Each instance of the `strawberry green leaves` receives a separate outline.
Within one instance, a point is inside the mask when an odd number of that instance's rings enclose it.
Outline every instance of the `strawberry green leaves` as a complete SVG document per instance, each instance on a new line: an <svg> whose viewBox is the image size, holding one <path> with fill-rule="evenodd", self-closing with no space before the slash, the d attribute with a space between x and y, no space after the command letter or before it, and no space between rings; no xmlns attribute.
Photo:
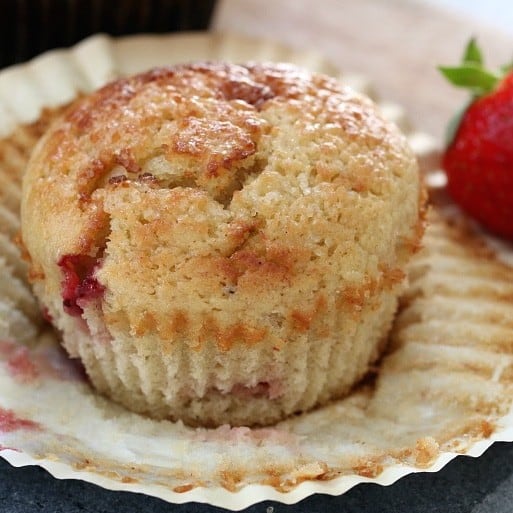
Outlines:
<svg viewBox="0 0 513 513"><path fill-rule="evenodd" d="M483 54L476 42L475 38L471 38L467 44L463 53L460 66L439 66L438 69L447 80L452 84L458 87L468 89L471 94L469 100L466 104L453 118L448 125L446 133L446 145L449 146L452 142L458 130L461 121L467 109L476 99L489 94L496 90L502 79L510 72L513 67L513 63L507 66L502 67L497 71L491 71L485 68Z"/></svg>
<svg viewBox="0 0 513 513"><path fill-rule="evenodd" d="M460 66L451 67L441 66L437 69L454 85L458 87L469 89L474 97L478 97L493 91L501 79L503 74L489 71L484 66L483 56L473 37L467 44Z"/></svg>
<svg viewBox="0 0 513 513"><path fill-rule="evenodd" d="M453 85L464 88L470 89L474 95L479 96L492 91L500 79L498 75L489 72L472 64L468 64L457 67L439 67L439 69L442 73Z"/></svg>

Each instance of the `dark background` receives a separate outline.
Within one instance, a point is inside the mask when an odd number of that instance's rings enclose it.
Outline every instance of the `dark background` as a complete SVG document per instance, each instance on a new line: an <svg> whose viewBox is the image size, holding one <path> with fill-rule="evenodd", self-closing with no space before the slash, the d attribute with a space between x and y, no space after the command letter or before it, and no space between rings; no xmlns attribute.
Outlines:
<svg viewBox="0 0 513 513"><path fill-rule="evenodd" d="M145 32L161 33L182 30L198 30L207 28L215 5L215 0L0 0L0 68L27 60L45 50L61 47L67 47L94 33L103 32L116 36Z"/></svg>

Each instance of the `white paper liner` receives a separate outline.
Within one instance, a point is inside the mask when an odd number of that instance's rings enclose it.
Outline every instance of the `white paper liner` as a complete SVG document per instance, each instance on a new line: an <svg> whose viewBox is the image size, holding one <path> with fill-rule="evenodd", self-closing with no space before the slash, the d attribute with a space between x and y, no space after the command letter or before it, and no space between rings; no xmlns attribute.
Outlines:
<svg viewBox="0 0 513 513"><path fill-rule="evenodd" d="M475 315L464 297L443 320L461 330L457 316L469 314L477 330L490 325L481 312L497 308L500 330L488 340L472 339L460 347L453 338L420 345L414 337L384 360L375 383L365 384L346 399L267 429L221 427L216 430L195 430L178 423L152 421L131 413L94 394L79 371L63 354L52 335L44 334L32 341L31 350L6 335L0 342L0 455L15 466L38 464L57 477L81 479L111 489L145 493L175 503L195 501L237 510L267 499L292 504L314 493L341 494L363 481L387 485L412 472L439 470L459 453L479 457L494 441L513 441L512 383L513 349L503 333L513 339L513 304L502 299L513 292L513 272L475 249L472 239L446 228L435 216L426 242L427 250L419 259L417 274L425 267L433 267L426 286L421 278L412 279L412 291L418 285L431 301L430 280L462 268L462 276L455 277L452 289L441 294L449 304L461 281L485 291ZM203 33L122 38L94 37L69 50L56 51L0 73L0 134L5 136L23 124L37 120L42 108L66 104L80 92L87 92L116 77L155 66L200 59L287 61L338 76L338 71L314 54L297 53L266 41ZM436 143L425 134L409 133L409 139L426 169L436 165ZM408 131L402 108L381 102L383 112ZM342 74L341 80L368 94L373 94L367 81L358 75ZM404 314L397 323L394 344L416 323ZM471 270L473 264L483 267L488 274L476 286ZM510 245L499 247L505 259L513 255ZM460 256L458 244L462 244L466 254ZM433 327L433 341L441 334ZM437 174L429 175L435 187Z"/></svg>

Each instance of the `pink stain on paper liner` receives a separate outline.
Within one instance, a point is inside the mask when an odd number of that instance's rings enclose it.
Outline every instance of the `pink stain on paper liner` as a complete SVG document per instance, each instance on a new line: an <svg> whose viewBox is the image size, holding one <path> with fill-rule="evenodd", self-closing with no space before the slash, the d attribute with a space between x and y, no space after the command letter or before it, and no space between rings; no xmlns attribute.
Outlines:
<svg viewBox="0 0 513 513"><path fill-rule="evenodd" d="M36 381L41 378L51 378L59 380L72 381L85 381L87 378L84 370L80 363L67 357L63 349L58 346L49 346L42 348L31 349L12 341L4 340L0 340L0 360L3 360L9 375L19 382L26 383L31 383Z"/></svg>
<svg viewBox="0 0 513 513"><path fill-rule="evenodd" d="M18 452L18 453L21 452L18 448L7 446L0 444L0 452L3 451L8 450Z"/></svg>
<svg viewBox="0 0 513 513"><path fill-rule="evenodd" d="M9 371L10 375L22 381L27 382L32 381L39 376L39 370L31 359L29 351L26 347L16 347L11 350L6 363Z"/></svg>
<svg viewBox="0 0 513 513"><path fill-rule="evenodd" d="M0 407L0 432L7 433L19 430L41 430L40 424L31 420L18 417L12 410L5 409ZM4 448L9 449L9 446Z"/></svg>
<svg viewBox="0 0 513 513"><path fill-rule="evenodd" d="M266 443L278 444L290 448L298 448L302 437L283 429L271 427L261 428L251 428L243 426L239 427L232 427L228 425L223 425L214 429L200 428L196 428L193 440L200 442L208 442L236 444L245 443L255 445L260 445Z"/></svg>

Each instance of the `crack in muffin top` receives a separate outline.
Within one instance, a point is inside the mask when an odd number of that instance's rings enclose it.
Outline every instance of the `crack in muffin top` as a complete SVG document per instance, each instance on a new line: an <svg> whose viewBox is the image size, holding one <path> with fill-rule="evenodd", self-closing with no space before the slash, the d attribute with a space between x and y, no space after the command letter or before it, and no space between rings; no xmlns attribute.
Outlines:
<svg viewBox="0 0 513 513"><path fill-rule="evenodd" d="M75 182L82 201L88 201L95 190L110 180L119 181L125 178L143 180L156 186L168 188L179 186L196 187L206 191L213 199L229 201L234 191L241 188L248 175L260 173L267 163L265 151L258 151L262 137L272 136L272 121L265 113L276 109L280 103L288 105L289 114L305 116L301 128L305 133L319 131L319 124L323 124L325 132L342 129L347 139L358 138L361 145L374 146L381 144L387 136L386 131L376 120L366 101L342 87L333 79L308 73L289 65L256 65L238 66L225 64L206 63L156 69L134 77L114 82L82 101L66 115L60 128L55 131L46 149L46 155L52 163L52 173L70 176ZM350 185L360 190L369 189L372 176L362 177Z"/></svg>
<svg viewBox="0 0 513 513"><path fill-rule="evenodd" d="M420 190L415 159L400 131L381 117L372 102L326 76L310 73L287 64L247 64L201 63L158 69L114 82L75 103L42 139L31 160L24 185L23 238L32 258L33 274L43 280L40 293L45 303L54 303L63 280L59 264L66 255L88 255L98 260L94 273L105 290L104 319L139 335L153 330L166 338L177 329L169 319L203 315L202 326L229 326L252 310L246 330L271 328L305 330L332 305L343 309L401 281L403 266L420 239Z"/></svg>

